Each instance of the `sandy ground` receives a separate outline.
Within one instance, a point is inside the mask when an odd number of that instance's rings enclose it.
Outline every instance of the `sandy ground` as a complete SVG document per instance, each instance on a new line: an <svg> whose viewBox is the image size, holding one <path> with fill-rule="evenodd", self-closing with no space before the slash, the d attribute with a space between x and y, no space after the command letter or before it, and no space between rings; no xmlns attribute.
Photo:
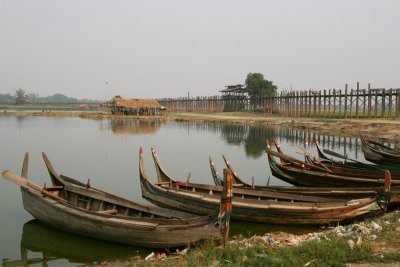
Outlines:
<svg viewBox="0 0 400 267"><path fill-rule="evenodd" d="M182 113L175 115L176 119L181 120L220 121L218 122L237 123L242 123L259 124L272 125L289 126L302 129L315 131L324 134L324 133L332 135L337 134L343 134L350 136L358 137L360 133L366 136L377 137L391 141L400 142L400 120L368 119L331 119L309 118L293 118L277 116L270 116L263 114L239 113L222 113L208 114Z"/></svg>

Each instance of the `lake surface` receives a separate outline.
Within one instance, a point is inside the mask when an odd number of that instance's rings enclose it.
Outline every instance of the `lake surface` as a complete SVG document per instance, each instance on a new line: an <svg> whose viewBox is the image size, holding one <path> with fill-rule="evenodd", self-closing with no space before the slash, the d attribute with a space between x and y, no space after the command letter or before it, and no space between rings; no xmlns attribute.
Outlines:
<svg viewBox="0 0 400 267"><path fill-rule="evenodd" d="M221 174L223 166L222 153L228 158L238 174L250 184L253 176L256 184L265 185L270 176L270 185L285 185L286 183L272 177L264 150L266 138L277 138L286 153L301 159L301 155L295 152L297 146L302 144L305 136L312 140L314 133L288 128L275 128L268 126L257 126L195 122L173 122L126 120L97 120L77 118L30 117L18 117L12 116L0 116L0 141L2 154L0 162L0 171L9 170L20 173L24 152L30 152L29 178L39 185L51 183L40 152L46 152L56 171L84 182L90 177L92 186L137 202L147 203L141 196L138 172L138 152L142 145L148 174L155 180L156 176L150 152L151 147L155 148L164 167L169 174L179 180L185 180L190 172L192 182L203 183L213 183L207 157L212 156ZM73 266L78 264L108 261L148 255L151 251L140 248L136 248L103 242L68 234L45 226L36 221L23 209L20 189L4 179L0 179L0 256L5 267L23 258L28 258L39 267L41 258L46 257L49 266ZM364 161L359 141L353 138L333 136L319 136L321 146L341 153L346 152L353 158ZM282 226L275 226L235 222L232 226L232 234L247 235L277 230L298 231L310 231L305 228L286 228ZM310 147L311 151L315 152L314 148Z"/></svg>

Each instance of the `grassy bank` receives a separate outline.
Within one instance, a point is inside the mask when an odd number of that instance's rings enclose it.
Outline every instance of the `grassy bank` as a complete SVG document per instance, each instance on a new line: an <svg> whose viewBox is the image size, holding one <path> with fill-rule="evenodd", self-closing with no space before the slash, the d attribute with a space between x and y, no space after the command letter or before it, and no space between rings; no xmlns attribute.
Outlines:
<svg viewBox="0 0 400 267"><path fill-rule="evenodd" d="M84 108L77 106L71 106L67 105L63 106L59 105L10 105L0 105L0 110L4 110L6 111L8 110L13 111L11 110L20 111L100 111L98 112L110 111L110 109L108 108L92 107L88 108Z"/></svg>
<svg viewBox="0 0 400 267"><path fill-rule="evenodd" d="M80 107L76 106L58 106L40 105L0 105L0 109L3 110L48 110L58 110L56 111L62 110L67 111L71 110L75 111L82 110Z"/></svg>
<svg viewBox="0 0 400 267"><path fill-rule="evenodd" d="M189 248L186 254L172 254L166 257L159 254L149 260L138 260L116 262L115 265L128 266L245 266L353 266L368 263L367 266L385 266L390 263L400 263L400 213L396 211L379 218L370 219L364 222L352 224L345 227L340 226L322 232L296 236L282 233L270 233L263 236L253 237L245 239L237 237L230 241L224 250L214 242L208 241L197 246Z"/></svg>

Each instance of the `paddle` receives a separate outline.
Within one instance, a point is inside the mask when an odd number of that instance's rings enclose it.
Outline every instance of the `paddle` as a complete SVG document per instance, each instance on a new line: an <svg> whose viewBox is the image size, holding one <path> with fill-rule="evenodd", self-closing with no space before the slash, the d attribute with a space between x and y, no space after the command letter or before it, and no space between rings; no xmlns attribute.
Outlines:
<svg viewBox="0 0 400 267"><path fill-rule="evenodd" d="M27 179L9 171L5 171L1 174L5 179L27 189L32 189L37 191L46 196L54 199L62 203L71 205L70 204L67 200L52 194L48 192L41 187Z"/></svg>
<svg viewBox="0 0 400 267"><path fill-rule="evenodd" d="M314 158L314 155L307 150L302 146L298 146L297 148L301 151L296 151L301 154L302 154L311 158L311 159Z"/></svg>
<svg viewBox="0 0 400 267"><path fill-rule="evenodd" d="M331 173L334 171L331 170L326 166L318 160L317 159L315 160L313 159L313 155L303 147L302 146L298 146L298 148L302 151L304 155L309 157L312 161L322 167L327 171Z"/></svg>
<svg viewBox="0 0 400 267"><path fill-rule="evenodd" d="M272 156L274 156L282 159L289 162L293 163L297 163L302 164L307 167L326 172L327 171L326 169L315 165L309 164L305 162L292 157L288 155L271 150L268 146L269 145L268 143L265 149L266 153ZM332 172L331 170L330 172Z"/></svg>
<svg viewBox="0 0 400 267"><path fill-rule="evenodd" d="M353 161L354 162L364 165L369 168L374 168L381 171L384 171L384 169L382 169L373 165L367 165L366 163L362 162L352 159L340 154L333 151L331 151L327 149L323 149L323 152L332 156L333 156L344 159Z"/></svg>

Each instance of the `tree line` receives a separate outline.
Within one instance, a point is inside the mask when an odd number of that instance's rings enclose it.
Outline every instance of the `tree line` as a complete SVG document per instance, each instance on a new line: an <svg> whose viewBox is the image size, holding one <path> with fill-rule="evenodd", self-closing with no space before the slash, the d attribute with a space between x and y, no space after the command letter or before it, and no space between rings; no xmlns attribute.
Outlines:
<svg viewBox="0 0 400 267"><path fill-rule="evenodd" d="M15 94L11 95L10 93L6 94L0 94L0 103L5 104L15 105L38 104L49 104L54 103L61 104L66 103L64 104L79 103L98 103L101 101L94 100L80 99L68 97L62 94L58 93L50 96L42 97L37 94L31 93L26 93L26 91L22 89L15 90Z"/></svg>
<svg viewBox="0 0 400 267"><path fill-rule="evenodd" d="M21 89L16 90L14 95L8 94L0 94L0 103L5 104L15 104L19 105L32 104L48 104L55 103L59 104L82 103L98 103L101 101L94 100L80 99L68 97L62 94L57 93L51 96L41 97L37 94L31 93L28 94L25 90ZM277 90L277 86L273 84L273 82L265 79L262 73L248 73L245 82L245 87L243 88L243 92L248 94L252 98L258 98L264 96L271 96L275 94Z"/></svg>

